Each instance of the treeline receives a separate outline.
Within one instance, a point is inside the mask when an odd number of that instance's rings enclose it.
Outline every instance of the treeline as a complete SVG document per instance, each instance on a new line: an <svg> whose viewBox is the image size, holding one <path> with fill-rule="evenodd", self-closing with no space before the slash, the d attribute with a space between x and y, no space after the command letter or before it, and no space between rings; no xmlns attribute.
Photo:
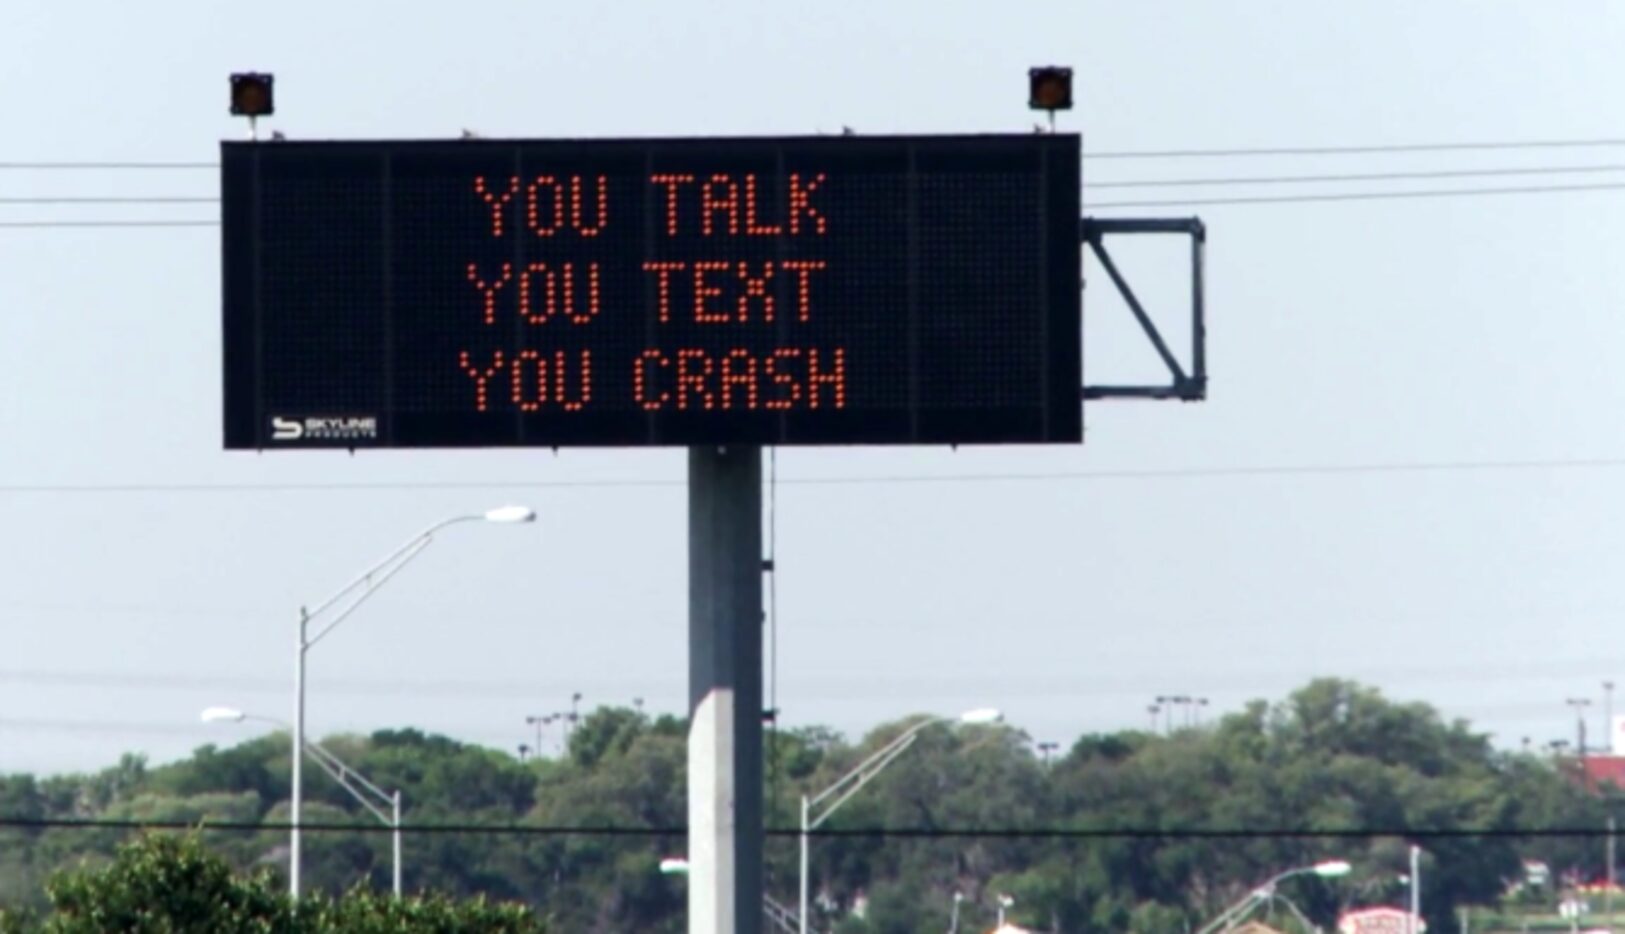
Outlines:
<svg viewBox="0 0 1625 934"><path fill-rule="evenodd" d="M956 904L963 932L990 929L999 896L1009 897L1009 919L1036 930L1063 932L1192 931L1276 872L1329 859L1348 860L1354 871L1342 879L1294 878L1279 893L1323 928L1347 907L1402 903L1410 844L1423 847L1422 895L1431 930L1454 930L1457 907L1496 904L1522 884L1524 859L1548 863L1557 879L1598 879L1604 874L1604 826L1620 797L1583 789L1569 762L1497 748L1463 721L1447 722L1428 705L1396 703L1357 683L1322 679L1273 704L1258 701L1211 724L1163 736L1134 731L1086 736L1046 764L1023 733L1009 726L932 725L896 761L839 810L812 844L813 930L855 934L907 934L948 931ZM410 730L329 738L323 744L382 788L403 791L405 823L441 829L405 834L404 875L407 890L524 904L548 930L615 933L684 931L684 877L660 872L662 858L683 855L685 818L686 723L605 707L586 716L571 735L566 756L528 760ZM0 906L50 915L47 882L66 868L104 865L133 832L124 827L45 827L56 819L183 823L198 826L195 838L242 873L286 871L286 831L214 829L218 825L287 821L289 737L277 733L228 748L202 747L188 760L153 768L134 756L91 776L0 776ZM357 827L305 834L303 867L307 888L331 897L360 888L388 894L391 876L390 837L342 788L307 768L305 822ZM823 728L777 732L768 751L770 826L794 829L802 793L815 794L914 723L909 718L878 728L855 744ZM768 889L776 901L795 908L797 856L793 833L768 840ZM604 833L558 833L557 828L602 828ZM1524 887L1522 898L1556 898ZM896 829L906 834L841 832Z"/></svg>

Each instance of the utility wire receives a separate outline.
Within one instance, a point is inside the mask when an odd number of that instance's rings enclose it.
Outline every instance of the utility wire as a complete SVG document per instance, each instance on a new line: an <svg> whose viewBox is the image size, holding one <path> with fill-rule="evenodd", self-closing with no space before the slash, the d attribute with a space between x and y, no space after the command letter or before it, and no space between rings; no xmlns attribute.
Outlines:
<svg viewBox="0 0 1625 934"><path fill-rule="evenodd" d="M1553 175L1603 173L1625 171L1625 163L1582 166L1540 166L1516 168L1468 169L1302 175L1148 179L1120 181L1088 182L1084 190L1139 188L1322 183L1486 177L1529 175Z"/></svg>
<svg viewBox="0 0 1625 934"><path fill-rule="evenodd" d="M1625 164L1610 164L1567 166L1542 166L1359 173L1340 173L1308 175L1177 178L1090 182L1085 186L1087 190L1181 187L1361 182L1456 178L1502 177L1508 176L1593 174L1625 171ZM141 205L181 204L218 204L219 196L166 195L142 196L53 196L0 196L0 204L19 205Z"/></svg>
<svg viewBox="0 0 1625 934"><path fill-rule="evenodd" d="M1335 829L1289 828L1081 828L1048 827L924 828L915 827L817 828L807 831L808 836L828 838L933 839L960 838L1044 839L1366 839L1382 837L1421 839L1521 838L1605 838L1613 833L1606 827L1561 826L1529 828L1423 828L1398 825ZM431 824L401 824L399 831L406 834L461 834L545 836L686 837L687 826L651 827L604 825L556 825L435 823ZM94 818L33 818L0 816L0 827L41 830L46 829L203 830L247 832L288 831L293 827L289 822L142 820ZM377 823L300 822L301 832L394 833L396 827ZM803 832L797 827L766 827L766 837L797 837Z"/></svg>
<svg viewBox="0 0 1625 934"><path fill-rule="evenodd" d="M1562 140L1523 140L1433 143L1376 144L1310 147L1265 147L1218 149L1134 150L1090 152L1083 153L1084 159L1146 159L1313 156L1463 151L1488 151L1499 150L1601 148L1625 146L1625 137Z"/></svg>
<svg viewBox="0 0 1625 934"><path fill-rule="evenodd" d="M1569 192L1625 190L1625 183L1600 183L1583 185L1566 185L1430 190L1391 192L1370 192L1209 198L1107 202L1088 204L1086 209L1107 209L1259 204L1273 204L1468 197L1521 194L1539 194Z"/></svg>
<svg viewBox="0 0 1625 934"><path fill-rule="evenodd" d="M195 170L220 168L218 162L139 161L90 161L52 160L48 161L12 161L0 162L0 170L141 170Z"/></svg>
<svg viewBox="0 0 1625 934"><path fill-rule="evenodd" d="M1186 468L963 474L889 474L777 478L777 484L800 486L832 486L1185 479L1297 476L1317 476L1542 470L1613 469L1625 467L1625 458L1563 458L1539 460L1515 460L1400 462L1330 465L1275 465L1247 467ZM622 480L391 481L327 483L238 483L0 484L0 494L200 494L458 490L492 489L681 488L687 483L682 479L628 479Z"/></svg>
<svg viewBox="0 0 1625 934"><path fill-rule="evenodd" d="M767 692L766 706L770 714L767 733L769 793L776 802L782 780L782 752L778 737L780 714L778 699L779 675L778 657L779 647L776 584L777 575L776 546L778 473L777 468L777 446L769 446L768 451L767 509L767 537L764 568L766 574L768 643Z"/></svg>
<svg viewBox="0 0 1625 934"><path fill-rule="evenodd" d="M778 649L777 570L777 494L779 481L777 467L777 446L769 447L768 520L767 558L768 562L768 608L771 642L769 707L777 713L778 683Z"/></svg>
<svg viewBox="0 0 1625 934"><path fill-rule="evenodd" d="M218 220L130 220L46 221L40 220L30 221L0 222L0 228L22 229L73 228L159 228L182 227L219 227Z"/></svg>
<svg viewBox="0 0 1625 934"><path fill-rule="evenodd" d="M0 204L53 205L86 204L109 205L218 203L220 199L216 196L194 196L164 195L159 196L46 196L0 197Z"/></svg>
<svg viewBox="0 0 1625 934"><path fill-rule="evenodd" d="M1195 148L1160 150L1108 150L1083 153L1083 159L1149 159L1314 156L1433 152L1600 148L1625 147L1625 138L1595 138L1540 140L1509 140L1320 146L1213 148ZM184 161L103 161L41 160L41 161L0 161L0 170L202 170L219 168L218 162Z"/></svg>
<svg viewBox="0 0 1625 934"><path fill-rule="evenodd" d="M1625 183L1599 183L1595 184L1452 189L1388 192L1359 192L1293 195L1123 201L1086 204L1086 209L1097 210L1133 208L1330 202L1477 197L1522 194L1544 194L1625 190ZM191 220L97 220L75 221L39 220L0 222L0 229L110 228L219 227L219 220L195 219Z"/></svg>

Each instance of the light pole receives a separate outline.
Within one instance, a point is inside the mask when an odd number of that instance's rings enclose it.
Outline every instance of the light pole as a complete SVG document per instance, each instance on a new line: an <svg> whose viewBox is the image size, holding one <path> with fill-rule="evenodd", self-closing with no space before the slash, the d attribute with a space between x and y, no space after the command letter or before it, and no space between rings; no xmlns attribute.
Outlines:
<svg viewBox="0 0 1625 934"><path fill-rule="evenodd" d="M347 618L389 580L431 544L436 533L450 525L471 521L506 524L533 522L536 514L529 507L509 505L496 508L482 514L462 515L449 518L429 527L366 571L312 610L301 607L298 616L294 711L292 730L292 763L290 821L290 895L297 900L301 891L301 849L300 824L302 809L302 756L299 751L304 749L306 658L309 650ZM336 607L333 617L312 636L309 632L310 623Z"/></svg>
<svg viewBox="0 0 1625 934"><path fill-rule="evenodd" d="M797 934L793 924L787 908L780 904L764 893L763 904L765 918L786 934ZM690 869L688 859L680 857L667 857L660 860L658 866L660 874L687 876Z"/></svg>
<svg viewBox="0 0 1625 934"><path fill-rule="evenodd" d="M803 794L801 801L799 842L800 846L799 913L798 924L800 934L809 934L809 833L830 818L835 811L913 744L920 732L930 726L941 723L990 724L1002 721L1004 715L996 709L986 708L968 711L956 718L944 717L927 717L872 754L822 792L811 798ZM813 809L834 795L834 799L814 816Z"/></svg>
<svg viewBox="0 0 1625 934"><path fill-rule="evenodd" d="M1615 685L1612 680L1602 682L1604 694L1604 711L1605 721L1604 725L1608 735L1608 739L1605 748L1605 754L1611 755L1618 754L1616 732L1613 720L1613 692Z"/></svg>
<svg viewBox="0 0 1625 934"><path fill-rule="evenodd" d="M557 718L558 714L550 714L546 715L527 715L524 723L535 727L536 742L534 748L539 759L543 745L543 729Z"/></svg>
<svg viewBox="0 0 1625 934"><path fill-rule="evenodd" d="M1577 724L1578 755L1583 767L1587 751L1584 709L1590 706L1591 702L1589 698L1568 698L1566 704L1576 710Z"/></svg>
<svg viewBox="0 0 1625 934"><path fill-rule="evenodd" d="M386 792L357 772L320 744L307 742L304 748L324 771L332 777L364 807L383 823L391 828L392 844L392 893L398 900L402 895L401 793L398 789L392 792ZM235 708L223 707L209 707L202 712L201 719L205 722L242 722L251 720L269 723L285 729L290 725L275 718L249 714ZM369 800L362 791L372 795L375 800ZM350 783L352 778L359 784L360 789ZM381 807L386 805L390 810L387 815Z"/></svg>
<svg viewBox="0 0 1625 934"><path fill-rule="evenodd" d="M1409 885L1409 915L1407 922L1410 934L1417 934L1420 918L1420 862L1421 848L1413 844L1409 849L1410 862Z"/></svg>
<svg viewBox="0 0 1625 934"><path fill-rule="evenodd" d="M1230 929L1259 904L1267 902L1275 897L1275 889L1278 884L1289 878L1302 875L1314 875L1323 878L1337 878L1348 874L1352 867L1347 861L1333 860L1287 870L1279 873L1253 889L1243 898L1228 908L1211 922L1199 930L1196 934L1209 934Z"/></svg>

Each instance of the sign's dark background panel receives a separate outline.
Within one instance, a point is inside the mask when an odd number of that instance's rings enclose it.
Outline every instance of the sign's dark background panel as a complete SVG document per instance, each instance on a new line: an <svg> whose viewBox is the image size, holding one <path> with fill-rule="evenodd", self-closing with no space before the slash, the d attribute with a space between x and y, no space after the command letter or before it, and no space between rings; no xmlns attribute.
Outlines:
<svg viewBox="0 0 1625 934"><path fill-rule="evenodd" d="M1077 136L1031 136L569 141L229 143L223 145L225 438L227 448L665 445L700 443L843 444L1070 442L1080 441L1080 148Z"/></svg>

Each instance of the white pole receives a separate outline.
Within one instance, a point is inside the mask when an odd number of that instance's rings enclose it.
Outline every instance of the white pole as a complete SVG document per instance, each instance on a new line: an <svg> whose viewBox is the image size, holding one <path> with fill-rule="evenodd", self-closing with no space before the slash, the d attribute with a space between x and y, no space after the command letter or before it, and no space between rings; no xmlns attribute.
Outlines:
<svg viewBox="0 0 1625 934"><path fill-rule="evenodd" d="M799 848L800 871L799 892L799 934L808 934L809 928L808 914L810 905L809 892L809 822L810 806L808 797L804 794L801 798L801 814Z"/></svg>
<svg viewBox="0 0 1625 934"><path fill-rule="evenodd" d="M299 613L295 682L295 706L292 736L291 763L290 845L290 895L296 901L301 895L301 833L300 829L302 806L302 762L304 746L305 704L305 668L308 645L307 638L308 614L302 606Z"/></svg>
<svg viewBox="0 0 1625 934"><path fill-rule="evenodd" d="M719 446L690 446L688 460L689 684L688 788L689 934L761 934L763 920L763 686L761 450L757 445Z"/></svg>
<svg viewBox="0 0 1625 934"><path fill-rule="evenodd" d="M1609 738L1604 746L1605 751L1611 755L1617 754L1617 750L1613 748L1615 744L1613 717L1613 695L1614 683L1606 680L1603 684L1605 699L1605 721L1604 726Z"/></svg>
<svg viewBox="0 0 1625 934"><path fill-rule="evenodd" d="M1606 825L1608 833L1606 842L1607 886L1605 898L1605 912L1608 917L1608 927L1609 931L1614 931L1614 890L1617 883L1616 858L1616 820L1611 814L1607 819Z"/></svg>
<svg viewBox="0 0 1625 934"><path fill-rule="evenodd" d="M1420 870L1420 846L1413 845L1410 849L1410 917L1408 925L1411 934L1417 934L1420 922L1419 914L1420 906L1419 874Z"/></svg>
<svg viewBox="0 0 1625 934"><path fill-rule="evenodd" d="M393 825L392 836L393 858L393 894L396 899L400 899L402 895L402 853L401 808L401 793L398 789L393 792L392 801L392 813Z"/></svg>

